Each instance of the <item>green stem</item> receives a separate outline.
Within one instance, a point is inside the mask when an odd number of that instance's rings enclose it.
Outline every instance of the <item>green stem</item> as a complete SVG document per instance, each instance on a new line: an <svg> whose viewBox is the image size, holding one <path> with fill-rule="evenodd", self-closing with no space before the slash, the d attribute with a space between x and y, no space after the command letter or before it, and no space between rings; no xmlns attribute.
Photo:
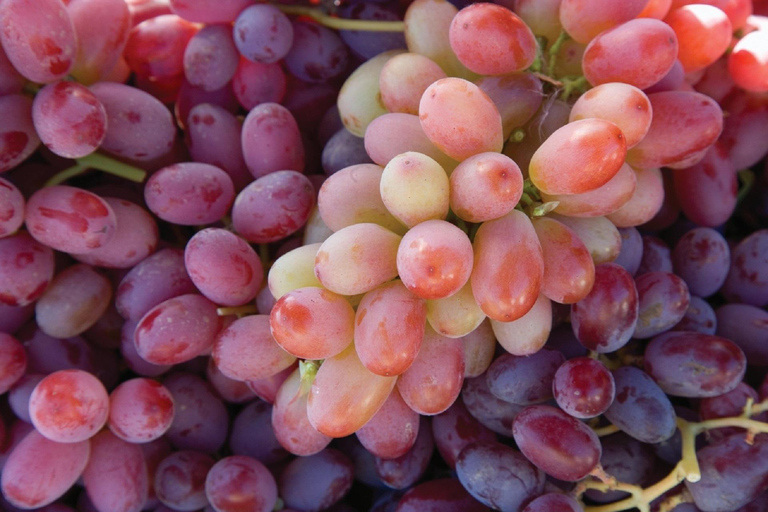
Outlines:
<svg viewBox="0 0 768 512"><path fill-rule="evenodd" d="M568 35L563 29L555 41L550 47L548 51L549 55L549 60L547 66L547 72L550 76L554 76L554 68L556 64L557 57L563 43L569 39Z"/></svg>
<svg viewBox="0 0 768 512"><path fill-rule="evenodd" d="M96 169L138 183L143 182L146 178L146 171L99 153L94 152L76 160L76 164L56 174L45 183L44 187L58 185L71 178L81 174L89 169Z"/></svg>
<svg viewBox="0 0 768 512"><path fill-rule="evenodd" d="M327 14L315 8L306 6L276 4L275 6L284 13L290 15L306 16L310 17L322 25L337 30L353 30L375 32L403 32L405 29L405 23L401 21L387 21L357 20L338 18Z"/></svg>
<svg viewBox="0 0 768 512"><path fill-rule="evenodd" d="M49 187L59 185L63 183L69 179L82 174L89 169L88 167L77 162L76 164L64 170L59 172L53 176L45 182L44 187Z"/></svg>
<svg viewBox="0 0 768 512"><path fill-rule="evenodd" d="M738 172L738 176L739 186L737 197L737 203L741 203L743 200L749 193L753 187L755 180L755 173L751 169L747 168L742 170Z"/></svg>

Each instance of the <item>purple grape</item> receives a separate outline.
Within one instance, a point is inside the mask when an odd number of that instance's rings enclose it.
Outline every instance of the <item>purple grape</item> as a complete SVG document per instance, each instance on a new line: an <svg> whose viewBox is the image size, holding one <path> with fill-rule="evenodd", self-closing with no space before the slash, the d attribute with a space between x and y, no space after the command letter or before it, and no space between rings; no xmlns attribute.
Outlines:
<svg viewBox="0 0 768 512"><path fill-rule="evenodd" d="M614 401L604 414L608 420L628 435L642 442L655 444L666 440L673 436L676 430L675 412L668 397L650 376L638 368L626 366L612 371L616 388L616 397Z"/></svg>
<svg viewBox="0 0 768 512"><path fill-rule="evenodd" d="M186 450L182 450L170 454L161 460L156 469L153 481L153 486L158 499L163 504L176 510L195 510L208 505L208 500L205 494L205 486L206 476L215 463L213 458L203 453Z"/></svg>
<svg viewBox="0 0 768 512"><path fill-rule="evenodd" d="M496 442L476 442L466 446L459 455L456 465L457 478L473 497L482 503L496 510L518 510L527 501L543 493L546 478L544 472L532 464L523 454L512 448Z"/></svg>
<svg viewBox="0 0 768 512"><path fill-rule="evenodd" d="M623 433L618 433L601 439L603 451L600 461L602 468L609 474L619 481L637 485L645 485L651 476L655 461L655 455L650 446L640 442ZM590 489L584 495L600 503L606 503L619 500L628 497L627 493L619 491L602 492Z"/></svg>
<svg viewBox="0 0 768 512"><path fill-rule="evenodd" d="M282 59L289 51L293 43L293 27L289 19L277 8L268 4L259 4L250 6L241 11L234 23L233 30L234 42L240 54L251 61L267 63L275 63Z"/></svg>
<svg viewBox="0 0 768 512"><path fill-rule="evenodd" d="M642 238L643 243L642 258L640 265L635 275L637 277L645 273L658 271L669 272L673 272L673 265L671 257L671 251L668 245L660 238L648 235L644 235Z"/></svg>
<svg viewBox="0 0 768 512"><path fill-rule="evenodd" d="M715 313L717 318L717 335L730 340L742 349L750 365L763 366L768 366L768 320L768 312L755 306L747 304L727 304L718 308Z"/></svg>
<svg viewBox="0 0 768 512"><path fill-rule="evenodd" d="M618 229L622 239L621 249L618 256L613 262L625 268L633 277L638 271L642 260L644 245L642 237L636 228L632 227Z"/></svg>
<svg viewBox="0 0 768 512"><path fill-rule="evenodd" d="M188 82L207 91L214 91L226 86L233 76L238 64L239 56L232 38L231 28L227 25L211 25L203 28L194 35L188 42L184 51L184 75Z"/></svg>
<svg viewBox="0 0 768 512"><path fill-rule="evenodd" d="M420 480L427 470L435 448L430 420L427 416L421 416L418 436L412 448L405 454L395 459L382 459L377 457L375 461L375 468L378 476L384 484L393 489L407 489Z"/></svg>
<svg viewBox="0 0 768 512"><path fill-rule="evenodd" d="M548 493L540 496L529 503L525 508L521 509L521 512L583 512L581 505L573 498L567 495L556 493Z"/></svg>
<svg viewBox="0 0 768 512"><path fill-rule="evenodd" d="M749 398L755 403L760 401L757 391L744 382L740 382L734 389L724 394L713 397L702 398L699 404L699 412L702 420L732 417L737 417L742 414ZM744 431L738 427L727 427L711 430L707 431L711 439L718 439L732 434L736 434ZM768 418L768 412L764 412L752 419L765 422Z"/></svg>
<svg viewBox="0 0 768 512"><path fill-rule="evenodd" d="M692 295L687 309L683 318L670 330L675 331L685 331L700 332L704 334L715 335L717 327L717 319L716 314L712 307L704 299ZM729 336L722 336L727 338Z"/></svg>
<svg viewBox="0 0 768 512"><path fill-rule="evenodd" d="M246 165L255 179L277 171L291 170L303 172L305 164L305 153L296 119L286 107L276 103L263 103L252 108L243 123L241 134L241 141Z"/></svg>
<svg viewBox="0 0 768 512"><path fill-rule="evenodd" d="M739 302L761 307L768 305L768 229L763 229L754 232L739 242L731 253L731 266L727 277L721 291L724 296L731 302Z"/></svg>
<svg viewBox="0 0 768 512"><path fill-rule="evenodd" d="M286 66L292 75L304 81L313 83L324 82L339 75L345 70L349 57L347 47L336 33L330 29L317 24L300 21L293 21L293 43L289 52L285 55L284 60Z"/></svg>
<svg viewBox="0 0 768 512"><path fill-rule="evenodd" d="M679 239L674 248L672 255L675 273L681 277L687 284L691 294L706 298L717 292L725 281L730 267L730 250L726 241L721 234L713 229L705 227L699 227L689 231Z"/></svg>
<svg viewBox="0 0 768 512"><path fill-rule="evenodd" d="M517 356L510 354L502 354L490 365L486 373L486 377L490 391L499 398L518 405L527 405L545 402L553 397L552 384L556 371L565 361L563 354L557 350L542 349L529 356Z"/></svg>
<svg viewBox="0 0 768 512"><path fill-rule="evenodd" d="M513 404L500 399L491 393L487 383L486 374L474 378L466 379L462 393L462 399L469 413L482 424L497 433L507 437L513 437L513 421L517 414L524 409L524 406Z"/></svg>
<svg viewBox="0 0 768 512"><path fill-rule="evenodd" d="M235 416L230 433L228 444L233 454L248 456L258 460L264 464L271 465L286 458L290 455L279 443L275 436L272 426L272 406L261 400L257 399L249 403ZM253 434L258 431L258 435Z"/></svg>
<svg viewBox="0 0 768 512"><path fill-rule="evenodd" d="M342 128L332 136L324 146L322 154L322 165L323 169L327 175L331 175L340 170L350 166L358 164L373 163L365 150L364 139L356 136L344 128Z"/></svg>
<svg viewBox="0 0 768 512"><path fill-rule="evenodd" d="M453 512L487 512L489 508L476 500L467 492L458 479L454 478L442 478L423 482L408 490L401 498L394 512L424 512L428 511Z"/></svg>
<svg viewBox="0 0 768 512"><path fill-rule="evenodd" d="M449 467L455 468L458 456L465 447L471 444L481 442L492 442L496 441L496 435L472 416L459 397L448 410L433 417L432 422L433 439L440 454Z"/></svg>
<svg viewBox="0 0 768 512"><path fill-rule="evenodd" d="M262 104L272 103L276 104L282 101L286 93L287 79L282 67L276 63L253 62L245 58L240 58L239 62L232 80L232 89L237 100L244 109L250 110Z"/></svg>
<svg viewBox="0 0 768 512"><path fill-rule="evenodd" d="M354 467L352 462L346 455L332 448L328 448L312 456L295 458L288 464L280 475L279 484L280 493L287 507L310 511L319 511L328 508L342 499L352 488Z"/></svg>
<svg viewBox="0 0 768 512"><path fill-rule="evenodd" d="M406 42L403 34L396 32L378 32L351 30L341 30L338 34L355 55L363 59L368 60L385 51L406 48ZM387 6L361 2L343 5L339 12L339 17L347 19L394 21L400 21L401 17Z"/></svg>
<svg viewBox="0 0 768 512"><path fill-rule="evenodd" d="M277 501L278 488L274 478L267 468L260 462L250 457L239 455L234 455L219 460L209 471L205 484L205 490L208 500L216 512L238 512L244 510L256 512L268 512L272 511Z"/></svg>
<svg viewBox="0 0 768 512"><path fill-rule="evenodd" d="M654 271L640 275L635 279L639 300L639 310L638 321L633 336L640 339L647 339L669 330L683 318L688 308L690 296L687 286L681 278L668 272Z"/></svg>
<svg viewBox="0 0 768 512"><path fill-rule="evenodd" d="M554 397L558 405L567 413L577 418L588 418L600 415L610 406L614 399L615 393L615 385L612 375L602 363L595 359L587 357L579 357L564 362L555 373L552 386Z"/></svg>
<svg viewBox="0 0 768 512"><path fill-rule="evenodd" d="M733 342L724 338L693 332L669 332L653 338L646 348L644 356L644 364L645 370L665 392L673 396L694 397L708 397L721 395L734 389L743 378L746 370L746 359L742 350Z"/></svg>

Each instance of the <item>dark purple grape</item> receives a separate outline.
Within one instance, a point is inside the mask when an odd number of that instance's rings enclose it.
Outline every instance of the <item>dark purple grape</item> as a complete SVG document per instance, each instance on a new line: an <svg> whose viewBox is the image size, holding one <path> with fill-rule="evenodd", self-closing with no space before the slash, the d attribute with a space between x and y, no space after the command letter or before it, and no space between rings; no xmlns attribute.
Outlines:
<svg viewBox="0 0 768 512"><path fill-rule="evenodd" d="M727 339L695 332L670 332L655 337L646 347L644 361L645 371L656 381L660 388L670 395L689 397L699 397L718 396L734 389L743 378L746 370L746 359L742 350L734 343Z"/></svg>
<svg viewBox="0 0 768 512"><path fill-rule="evenodd" d="M628 366L612 371L616 388L616 397L614 401L604 414L609 421L626 433L637 440L648 443L658 443L670 438L676 432L676 421L675 412L669 399L664 392L648 374L637 368Z"/></svg>
<svg viewBox="0 0 768 512"><path fill-rule="evenodd" d="M639 301L634 279L624 268L614 263L604 263L595 267L595 280L592 290L585 298L571 306L571 320L573 331L577 338L586 348L602 353L612 352L624 346L632 336L638 321Z"/></svg>
<svg viewBox="0 0 768 512"><path fill-rule="evenodd" d="M233 422L228 443L233 454L250 456L265 464L273 464L287 458L289 454L279 443L272 427L272 406L261 400L255 400L248 404L238 413ZM253 434L258 431L258 435Z"/></svg>
<svg viewBox="0 0 768 512"><path fill-rule="evenodd" d="M366 152L364 144L364 139L356 136L344 128L342 128L331 137L323 148L322 157L322 165L323 169L327 175L331 175L340 170L353 165L373 162Z"/></svg>
<svg viewBox="0 0 768 512"><path fill-rule="evenodd" d="M486 375L482 374L476 378L466 379L462 393L462 399L469 413L481 423L493 431L507 437L512 437L513 421L517 414L524 409L524 406L509 403L498 398L492 394L487 384Z"/></svg>
<svg viewBox="0 0 768 512"><path fill-rule="evenodd" d="M634 227L618 228L622 239L621 248L618 256L613 262L625 268L633 276L637 273L643 258L643 247L644 249L643 239L638 230Z"/></svg>
<svg viewBox="0 0 768 512"><path fill-rule="evenodd" d="M491 364L486 373L486 377L489 388L494 395L503 400L520 405L527 405L546 402L552 398L552 383L556 371L565 361L565 357L558 350L542 349L529 356L517 356L510 354L502 354Z"/></svg>
<svg viewBox="0 0 768 512"><path fill-rule="evenodd" d="M691 293L701 297L708 297L717 292L725 281L730 265L730 250L726 241L721 234L711 228L699 227L689 231L679 239L674 248L672 255L674 272L686 282Z"/></svg>
<svg viewBox="0 0 768 512"><path fill-rule="evenodd" d="M467 445L479 442L492 442L496 440L495 433L483 425L470 414L460 398L447 410L433 417L432 422L432 429L434 441L439 452L449 467L454 468L459 454Z"/></svg>
<svg viewBox="0 0 768 512"><path fill-rule="evenodd" d="M682 331L699 332L704 334L713 335L716 333L717 323L717 318L714 310L707 301L699 297L692 295L687 309L683 318L670 330L675 331Z"/></svg>
<svg viewBox="0 0 768 512"><path fill-rule="evenodd" d="M721 291L730 302L739 302L761 307L768 304L768 229L762 229L755 232L743 239L738 244L731 252L731 266L727 277Z"/></svg>
<svg viewBox="0 0 768 512"><path fill-rule="evenodd" d="M385 51L397 49L406 48L404 34L396 32L376 32L361 30L343 30L338 33L353 53L366 60L369 59ZM402 19L391 8L367 2L345 4L338 10L341 18L367 20L396 21Z"/></svg>
<svg viewBox="0 0 768 512"><path fill-rule="evenodd" d="M715 312L717 319L717 325L716 334L732 341L742 349L750 365L763 366L768 366L768 312L755 306L747 304L728 304L722 306Z"/></svg>
<svg viewBox="0 0 768 512"><path fill-rule="evenodd" d="M483 512L491 510L473 498L464 488L458 479L452 478L443 478L424 482L412 488L404 494L394 512Z"/></svg>
<svg viewBox="0 0 768 512"><path fill-rule="evenodd" d="M415 484L424 474L427 469L435 448L431 426L429 418L422 416L420 421L419 432L414 445L405 455L395 459L386 459L376 458L375 465L377 476L388 486L395 489L406 489Z"/></svg>
<svg viewBox="0 0 768 512"><path fill-rule="evenodd" d="M671 251L668 245L660 238L648 235L642 236L643 248L641 262L635 274L636 277L649 272L661 271L666 272L673 272L673 264L671 258Z"/></svg>
<svg viewBox="0 0 768 512"><path fill-rule="evenodd" d="M533 463L548 474L560 480L575 481L582 479L592 472L598 464L601 454L600 440L590 427L557 408L545 405L534 405L526 408L515 418L513 430L514 438L522 453Z"/></svg>
<svg viewBox="0 0 768 512"><path fill-rule="evenodd" d="M690 300L690 293L685 282L680 277L668 272L649 272L639 276L635 280L639 298L639 313L637 325L633 335L635 338L646 339L671 329L675 325L685 316Z"/></svg>
<svg viewBox="0 0 768 512"><path fill-rule="evenodd" d="M467 445L461 452L456 463L456 470L459 480L465 488L475 499L496 510L517 510L527 501L543 492L546 478L545 473L532 464L523 454L512 448L496 442L478 442Z"/></svg>
<svg viewBox="0 0 768 512"><path fill-rule="evenodd" d="M565 356L566 360L578 357L587 356L590 352L585 346L581 344L574 334L570 324L566 323L553 329L546 343L545 348L555 350L559 350ZM564 305L560 305L565 309L564 315L565 319L570 312L570 306Z"/></svg>
<svg viewBox="0 0 768 512"><path fill-rule="evenodd" d="M757 391L744 382L740 382L735 388L727 393L718 396L705 398L701 399L699 406L699 412L702 420L741 416L749 398L755 403L760 401ZM708 434L712 439L717 439L731 435L736 433L743 432L743 429L736 427L728 427L717 429L709 430ZM752 418L752 419L764 422L768 422L768 412L764 412Z"/></svg>
<svg viewBox="0 0 768 512"><path fill-rule="evenodd" d="M555 493L548 493L540 496L529 503L521 512L583 512L582 506L573 498L567 495Z"/></svg>
<svg viewBox="0 0 768 512"><path fill-rule="evenodd" d="M285 467L279 479L280 494L285 502L287 508L294 508L306 511L318 511L326 509L341 500L350 490L353 482L354 466L351 460L341 452L330 448L326 449L312 456L295 458Z"/></svg>
<svg viewBox="0 0 768 512"><path fill-rule="evenodd" d="M588 418L600 415L610 406L614 399L615 393L615 385L613 377L607 368L598 360L587 357L579 357L567 361L560 366L555 374L552 386L554 397L558 405L567 413L578 418Z"/></svg>

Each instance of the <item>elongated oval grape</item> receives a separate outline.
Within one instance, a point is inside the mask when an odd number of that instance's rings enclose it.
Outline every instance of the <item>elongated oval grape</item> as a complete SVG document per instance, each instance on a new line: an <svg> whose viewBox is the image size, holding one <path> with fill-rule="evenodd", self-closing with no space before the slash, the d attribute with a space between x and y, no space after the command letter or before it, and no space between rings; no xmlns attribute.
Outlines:
<svg viewBox="0 0 768 512"><path fill-rule="evenodd" d="M588 118L572 122L557 130L535 151L529 166L529 176L534 185L546 194L573 194L587 192L603 185L616 175L624 162L626 154L626 140L619 127L612 122L596 118Z"/></svg>
<svg viewBox="0 0 768 512"><path fill-rule="evenodd" d="M346 68L349 57L349 51L337 32L321 25L299 21L293 21L293 43L284 58L285 65L291 74L304 81L312 83L321 83L340 75Z"/></svg>
<svg viewBox="0 0 768 512"><path fill-rule="evenodd" d="M17 234L0 239L0 304L15 307L20 307L32 304L43 294L54 275L54 252L49 246L41 244L25 231L21 231Z"/></svg>
<svg viewBox="0 0 768 512"><path fill-rule="evenodd" d="M393 57L382 67L379 79L379 84L382 102L389 112L418 115L418 105L425 90L435 81L446 77L446 73L433 61L426 56L415 53L403 53Z"/></svg>
<svg viewBox="0 0 768 512"><path fill-rule="evenodd" d="M728 58L728 68L730 76L739 86L749 91L760 92L768 90L768 75L763 64L767 59L765 50L767 41L764 31L756 31L746 35L736 43Z"/></svg>
<svg viewBox="0 0 768 512"><path fill-rule="evenodd" d="M0 239L13 234L20 228L24 221L25 199L19 189L12 183L0 177Z"/></svg>
<svg viewBox="0 0 768 512"><path fill-rule="evenodd" d="M386 401L370 421L356 432L356 436L363 446L374 456L385 459L393 459L403 456L414 446L420 429L419 415L406 404L397 389L393 389Z"/></svg>
<svg viewBox="0 0 768 512"><path fill-rule="evenodd" d="M625 137L627 148L633 147L644 137L650 127L652 116L652 110L650 101L645 93L635 86L618 82L612 82L596 86L585 93L577 99L571 110L569 122L586 118L601 118L615 123L621 130Z"/></svg>
<svg viewBox="0 0 768 512"><path fill-rule="evenodd" d="M675 245L672 255L675 273L684 279L692 295L703 297L708 297L715 293L721 287L725 280L730 266L730 250L727 243L721 234L711 228L702 227L689 230Z"/></svg>
<svg viewBox="0 0 768 512"><path fill-rule="evenodd" d="M273 406L262 400L256 399L249 402L238 412L233 421L228 443L233 454L250 456L265 464L270 465L284 460L289 457L289 452L282 448L276 437L272 426ZM259 432L259 436L253 436L254 429Z"/></svg>
<svg viewBox="0 0 768 512"><path fill-rule="evenodd" d="M632 277L624 268L614 263L605 263L595 267L595 281L591 291L585 298L571 306L571 319L573 331L580 343L589 349L603 353L612 352L624 346L631 338L638 322L639 310L638 290Z"/></svg>
<svg viewBox="0 0 768 512"><path fill-rule="evenodd" d="M768 230L762 228L752 233L740 241L732 250L731 264L727 278L720 292L731 302L738 302L760 307L768 305L768 267L765 263L768 259Z"/></svg>
<svg viewBox="0 0 768 512"><path fill-rule="evenodd" d="M505 216L482 224L476 233L473 246L474 256L473 272L470 278L473 293L480 307L491 319L503 322L513 321L525 315L533 306L539 295L540 285L543 275L543 259L541 246L529 218L521 212L513 210Z"/></svg>
<svg viewBox="0 0 768 512"><path fill-rule="evenodd" d="M434 332L431 328L427 328L424 337L420 351L410 367L397 379L398 389L406 403L419 414L428 415L438 414L448 409L459 395L464 379L464 356L461 339L446 338Z"/></svg>
<svg viewBox="0 0 768 512"><path fill-rule="evenodd" d="M485 375L481 374L480 376L466 380L462 395L462 400L470 414L482 424L497 433L507 437L513 437L513 422L516 415L526 407L507 402L498 398L490 392Z"/></svg>
<svg viewBox="0 0 768 512"><path fill-rule="evenodd" d="M647 339L663 332L674 326L683 318L690 302L690 293L684 280L673 274L666 272L648 272L636 278L635 282L639 298L638 320L633 337L640 339Z"/></svg>
<svg viewBox="0 0 768 512"><path fill-rule="evenodd" d="M402 237L376 224L360 223L339 230L323 242L316 254L314 270L318 280L331 291L344 295L353 295L366 292L392 279L397 276L397 250Z"/></svg>
<svg viewBox="0 0 768 512"><path fill-rule="evenodd" d="M552 195L541 192L542 202L558 202L555 211L559 214L574 217L590 217L607 216L617 211L627 204L633 197L637 188L637 174L626 162L620 168L616 175L603 185L593 190L578 194L566 194Z"/></svg>
<svg viewBox="0 0 768 512"><path fill-rule="evenodd" d="M280 495L284 497L287 506L300 510L327 509L339 501L350 491L354 478L354 465L348 456L335 449L327 449L319 453L308 457L296 458L288 464L281 474L279 480Z"/></svg>
<svg viewBox="0 0 768 512"><path fill-rule="evenodd" d="M353 342L355 312L347 300L342 296L325 289L316 287L305 287L290 291L279 298L273 307L269 316L270 329L275 340L286 352L303 359L326 359L340 353Z"/></svg>
<svg viewBox="0 0 768 512"><path fill-rule="evenodd" d="M40 139L35 128L32 116L33 100L21 94L9 94L0 97L0 117L3 121L0 125L0 173L7 171L15 167L33 154L40 144Z"/></svg>
<svg viewBox="0 0 768 512"><path fill-rule="evenodd" d="M768 366L768 347L765 342L765 335L768 328L768 312L753 305L732 303L721 306L716 310L716 334L733 342L739 346L746 356L749 364L757 366Z"/></svg>
<svg viewBox="0 0 768 512"><path fill-rule="evenodd" d="M233 76L237 68L239 56L232 37L232 32L228 26L213 25L201 29L190 38L185 48L183 57L184 75L188 82L207 91L214 91L226 86Z"/></svg>
<svg viewBox="0 0 768 512"><path fill-rule="evenodd" d="M437 81L430 85L424 93L419 105L419 118L423 129L429 139L442 151L450 157L460 161L477 154L485 152L500 152L503 145L501 115L492 100L478 86L464 79L453 77L448 77ZM450 109L445 105L452 105Z"/></svg>
<svg viewBox="0 0 768 512"><path fill-rule="evenodd" d="M406 489L415 483L423 476L427 469L435 448L430 420L427 416L420 416L420 420L416 439L411 449L399 457L392 459L375 458L374 463L375 473L387 487L394 489Z"/></svg>
<svg viewBox="0 0 768 512"><path fill-rule="evenodd" d="M29 198L26 209L26 226L32 236L42 243L56 250L73 253L86 253L90 250L102 247L114 237L117 225L115 213L103 199L95 194L79 188L61 185L39 189Z"/></svg>
<svg viewBox="0 0 768 512"><path fill-rule="evenodd" d="M496 510L519 510L527 501L543 492L546 478L544 472L535 466L522 454L513 448L494 442L477 442L464 447L458 458L456 468L458 478L470 494L481 502ZM515 474L515 478L507 478L511 474Z"/></svg>
<svg viewBox="0 0 768 512"><path fill-rule="evenodd" d="M117 65L128 38L131 27L131 12L126 2L117 0L74 0L67 3L67 9L73 24L77 39L77 52L74 64L70 74L83 84L88 85L106 79Z"/></svg>
<svg viewBox="0 0 768 512"><path fill-rule="evenodd" d="M42 507L55 501L74 485L87 465L91 452L91 444L87 441L71 443L62 443L51 441L33 429L24 436L10 453L3 467L1 485L3 497L16 507L31 509Z"/></svg>
<svg viewBox="0 0 768 512"><path fill-rule="evenodd" d="M512 321L500 321L489 319L492 330L500 345L509 353L519 356L525 356L533 354L540 350L546 343L552 329L553 321L553 310L551 301L542 292L538 296L530 310L521 317Z"/></svg>
<svg viewBox="0 0 768 512"><path fill-rule="evenodd" d="M431 327L438 333L450 338L466 336L473 332L485 320L486 316L477 303L472 292L471 284L469 280L459 291L448 297L426 301L426 317Z"/></svg>
<svg viewBox="0 0 768 512"><path fill-rule="evenodd" d="M174 14L167 14L154 17L144 21L134 26L129 35L123 54L128 65L138 76L157 79L169 78L182 75L184 71L184 52L190 40L198 31L198 26Z"/></svg>
<svg viewBox="0 0 768 512"><path fill-rule="evenodd" d="M269 512L273 509L277 500L277 484L273 476L264 464L251 457L239 455L233 455L220 460L209 470L205 483L205 493L214 510L221 512L234 512L245 509L255 512Z"/></svg>
<svg viewBox="0 0 768 512"><path fill-rule="evenodd" d="M615 395L615 383L612 375L606 367L598 360L587 357L577 357L564 362L557 370L552 383L553 395L558 405L566 412L572 416L579 418L590 418L602 414L613 402Z"/></svg>
<svg viewBox="0 0 768 512"><path fill-rule="evenodd" d="M419 352L425 332L426 316L424 301L408 290L401 281L394 281L384 284L366 293L358 305L354 318L354 330L355 348L362 363L367 369L378 375L389 376L402 374L413 362Z"/></svg>
<svg viewBox="0 0 768 512"><path fill-rule="evenodd" d="M601 0L597 3L583 0L562 0L559 11L559 19L564 29L572 38L581 43L586 44L601 32L637 17L644 8L647 2L643 0L634 0L618 3L607 0Z"/></svg>
<svg viewBox="0 0 768 512"><path fill-rule="evenodd" d="M527 405L545 402L553 397L553 381L556 371L565 361L563 354L556 350L542 349L534 354L526 356L517 356L510 354L503 354L496 358L486 371L486 379L490 390L497 398L519 405Z"/></svg>
<svg viewBox="0 0 768 512"><path fill-rule="evenodd" d="M288 109L277 103L268 102L256 106L250 110L242 126L241 141L246 165L255 178L259 178L276 171L290 170L303 172L305 164L305 154L304 147L295 118Z"/></svg>
<svg viewBox="0 0 768 512"><path fill-rule="evenodd" d="M360 361L353 346L350 346L341 353L324 361L318 372L312 385L307 403L307 410L310 423L320 432L331 437L344 437L353 433L369 421L381 407L394 387L397 378L376 375L368 370Z"/></svg>
<svg viewBox="0 0 768 512"><path fill-rule="evenodd" d="M733 342L724 338L693 332L669 332L653 338L646 349L644 360L645 370L667 394L676 396L697 397L708 397L721 395L734 389L743 378L746 368L746 359L742 350Z"/></svg>
<svg viewBox="0 0 768 512"><path fill-rule="evenodd" d="M681 63L685 72L690 73L706 68L720 58L731 44L733 28L728 16L720 9L714 6L702 4L687 5L671 10L663 21L675 31L679 45L677 58Z"/></svg>
<svg viewBox="0 0 768 512"><path fill-rule="evenodd" d="M448 409L432 418L432 434L439 453L448 466L455 470L457 460L462 450L469 445L481 442L491 442L496 441L496 435L471 415L463 403L462 399L458 398Z"/></svg>
<svg viewBox="0 0 768 512"><path fill-rule="evenodd" d="M310 286L323 287L314 272L315 258L322 243L313 243L291 250L277 258L269 270L267 278L267 284L272 296L277 300L289 291L299 288Z"/></svg>
<svg viewBox="0 0 768 512"><path fill-rule="evenodd" d="M103 384L91 373L80 370L61 370L48 375L36 385L29 399L29 410L32 423L41 434L56 442L75 443L92 438L106 423L108 418L109 398Z"/></svg>
<svg viewBox="0 0 768 512"><path fill-rule="evenodd" d="M533 32L520 17L505 7L489 3L480 3L462 8L452 20L449 31L450 45L460 62L473 72L484 75L501 75L524 70L532 64L536 56L536 43Z"/></svg>
<svg viewBox="0 0 768 512"><path fill-rule="evenodd" d="M222 400L214 391L210 384L197 374L182 372L175 372L164 378L162 384L171 392L175 406L175 412L173 421L165 436L177 450L194 450L210 454L217 452L224 445L229 429L229 416Z"/></svg>
<svg viewBox="0 0 768 512"><path fill-rule="evenodd" d="M303 386L300 372L297 368L280 386L274 399L274 405L272 412L271 424L276 438L282 447L294 455L307 456L320 452L332 441L331 437L317 431L309 421L307 403L310 391Z"/></svg>
<svg viewBox="0 0 768 512"><path fill-rule="evenodd" d="M523 192L523 177L519 167L514 161L505 155L497 153L481 153L466 159L457 166L450 175L450 208L460 218L468 222L483 222L501 217L513 209L519 201Z"/></svg>
<svg viewBox="0 0 768 512"><path fill-rule="evenodd" d="M185 294L162 302L150 310L139 320L134 335L134 341L138 354L146 361L156 364L175 364L193 359L213 346L215 336L219 329L219 318L216 313L216 305L201 295L193 294Z"/></svg>
<svg viewBox="0 0 768 512"><path fill-rule="evenodd" d="M621 82L643 89L651 86L660 81L672 68L678 54L678 40L673 30L665 23L657 19L643 18L629 21L597 35L587 46L582 59L582 67L586 78L593 85L607 84L613 82Z"/></svg>
<svg viewBox="0 0 768 512"><path fill-rule="evenodd" d="M602 451L600 441L590 427L557 408L546 405L533 405L526 408L515 417L513 429L514 439L523 454L536 466L553 477L567 481L576 481L585 477L598 465Z"/></svg>
<svg viewBox="0 0 768 512"><path fill-rule="evenodd" d="M650 376L641 369L633 367L622 367L612 372L614 379L616 392L615 399L608 409L604 413L605 417L613 424L632 437L642 442L655 444L671 438L676 431L675 412L668 397Z"/></svg>
<svg viewBox="0 0 768 512"><path fill-rule="evenodd" d="M380 192L382 201L391 214L408 227L412 227L421 222L433 219L445 219L448 213L449 205L449 179L443 168L434 160L426 155L413 152L407 152L396 156L389 161L382 172L380 183Z"/></svg>

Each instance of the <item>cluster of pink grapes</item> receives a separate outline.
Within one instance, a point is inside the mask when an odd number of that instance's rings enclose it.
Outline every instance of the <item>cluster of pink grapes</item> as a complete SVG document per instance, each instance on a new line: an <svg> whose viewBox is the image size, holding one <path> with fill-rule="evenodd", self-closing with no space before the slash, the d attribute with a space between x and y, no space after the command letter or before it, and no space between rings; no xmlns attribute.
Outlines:
<svg viewBox="0 0 768 512"><path fill-rule="evenodd" d="M0 0L0 510L56 512L484 511L535 512L757 512L768 510L768 1L762 0L456 0L347 0L315 6L234 0Z"/></svg>

